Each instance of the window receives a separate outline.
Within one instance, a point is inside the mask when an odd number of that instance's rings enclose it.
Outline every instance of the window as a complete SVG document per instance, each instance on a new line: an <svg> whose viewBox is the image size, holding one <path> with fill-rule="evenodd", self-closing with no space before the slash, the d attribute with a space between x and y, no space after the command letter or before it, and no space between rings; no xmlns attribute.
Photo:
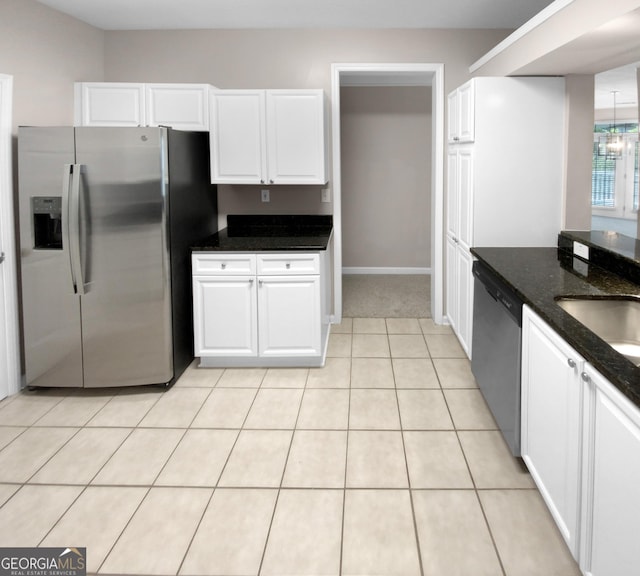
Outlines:
<svg viewBox="0 0 640 576"><path fill-rule="evenodd" d="M593 149L592 195L592 207L604 207L611 208L615 207L615 183L616 161L606 156L602 156L598 154L599 145L598 138L596 134Z"/></svg>
<svg viewBox="0 0 640 576"><path fill-rule="evenodd" d="M639 201L638 176L639 163L638 156L638 123L629 122L616 125L616 133L620 134L624 145L621 157L614 158L599 154L599 139L610 130L610 124L596 124L594 131L592 175L592 211L594 215L631 219L636 219Z"/></svg>

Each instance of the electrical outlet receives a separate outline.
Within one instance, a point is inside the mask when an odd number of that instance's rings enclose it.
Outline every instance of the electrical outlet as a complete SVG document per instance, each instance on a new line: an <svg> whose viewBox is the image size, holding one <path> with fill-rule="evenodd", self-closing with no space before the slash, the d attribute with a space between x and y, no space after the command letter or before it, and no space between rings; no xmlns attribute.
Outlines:
<svg viewBox="0 0 640 576"><path fill-rule="evenodd" d="M262 189L261 192L261 201L264 203L270 202L270 193L269 189Z"/></svg>
<svg viewBox="0 0 640 576"><path fill-rule="evenodd" d="M579 242L574 241L573 246L573 251L575 255L586 260L590 259L589 258L589 247Z"/></svg>
<svg viewBox="0 0 640 576"><path fill-rule="evenodd" d="M329 203L330 201L330 192L328 188L325 188L321 190L321 202L325 203Z"/></svg>

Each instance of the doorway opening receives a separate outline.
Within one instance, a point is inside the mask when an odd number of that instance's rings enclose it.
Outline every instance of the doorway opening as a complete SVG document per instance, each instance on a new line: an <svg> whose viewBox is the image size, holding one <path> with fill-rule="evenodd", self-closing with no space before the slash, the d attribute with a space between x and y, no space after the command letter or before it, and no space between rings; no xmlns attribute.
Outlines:
<svg viewBox="0 0 640 576"><path fill-rule="evenodd" d="M443 323L442 282L442 246L444 122L443 64L334 64L332 68L333 169L334 219L334 301L335 321L340 322L345 309L343 273L349 274L349 286L362 281L351 273L385 274L373 280L384 296L384 290L401 286L406 290L406 297L431 298L430 304L421 303L436 323ZM370 115L355 113L358 107L372 107ZM383 132L367 139L366 131L377 130ZM385 163L384 169L373 165L377 158ZM353 134L360 142L352 140ZM397 274L408 275L403 279Z"/></svg>

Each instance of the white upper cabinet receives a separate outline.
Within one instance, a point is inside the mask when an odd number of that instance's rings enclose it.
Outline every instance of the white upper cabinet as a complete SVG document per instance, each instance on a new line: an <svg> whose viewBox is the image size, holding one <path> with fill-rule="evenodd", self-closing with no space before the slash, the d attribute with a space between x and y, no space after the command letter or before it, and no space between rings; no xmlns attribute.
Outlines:
<svg viewBox="0 0 640 576"><path fill-rule="evenodd" d="M212 181L223 183L244 183L257 184L264 183L264 174L266 170L266 157L264 153L265 127L265 94L263 90L224 90L211 93L211 120L210 141Z"/></svg>
<svg viewBox="0 0 640 576"><path fill-rule="evenodd" d="M322 90L289 90L266 91L267 115L267 145L268 177L270 182L300 184L300 183L323 184L327 182L325 151L326 144L325 133L324 94Z"/></svg>
<svg viewBox="0 0 640 576"><path fill-rule="evenodd" d="M213 92L211 98L211 151L212 179L214 183L247 184L325 184L327 180L325 99L323 90L224 90Z"/></svg>
<svg viewBox="0 0 640 576"><path fill-rule="evenodd" d="M133 127L145 125L145 99L144 84L136 83L97 83L75 83L75 114L74 125L79 126L126 126Z"/></svg>
<svg viewBox="0 0 640 576"><path fill-rule="evenodd" d="M209 85L205 84L147 84L145 88L146 104L146 123L150 126L170 126L176 129L199 131L207 131L209 127Z"/></svg>
<svg viewBox="0 0 640 576"><path fill-rule="evenodd" d="M475 137L475 120L474 81L469 81L449 94L448 99L448 140L450 143L473 142Z"/></svg>
<svg viewBox="0 0 640 576"><path fill-rule="evenodd" d="M175 129L185 130L204 131L209 130L209 91L212 87L207 84L153 84L131 83L97 83L90 82L75 84L75 126L169 126Z"/></svg>

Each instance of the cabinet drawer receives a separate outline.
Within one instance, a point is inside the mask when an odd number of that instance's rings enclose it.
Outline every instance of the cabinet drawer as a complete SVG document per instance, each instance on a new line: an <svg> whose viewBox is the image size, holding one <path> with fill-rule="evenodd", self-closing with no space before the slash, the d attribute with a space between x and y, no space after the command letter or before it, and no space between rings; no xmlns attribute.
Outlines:
<svg viewBox="0 0 640 576"><path fill-rule="evenodd" d="M259 254L257 258L258 275L319 274L320 269L319 258L319 254L315 253L301 253L299 254Z"/></svg>
<svg viewBox="0 0 640 576"><path fill-rule="evenodd" d="M216 253L192 254L192 275L255 275L256 269L256 258L254 254Z"/></svg>

